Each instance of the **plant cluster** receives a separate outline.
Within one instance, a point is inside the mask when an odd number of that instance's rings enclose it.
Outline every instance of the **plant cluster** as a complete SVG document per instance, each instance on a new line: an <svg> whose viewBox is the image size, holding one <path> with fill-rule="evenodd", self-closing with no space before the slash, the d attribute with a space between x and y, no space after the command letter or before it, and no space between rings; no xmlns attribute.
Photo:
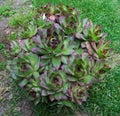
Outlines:
<svg viewBox="0 0 120 116"><path fill-rule="evenodd" d="M14 14L16 12L9 6L4 6L0 5L0 19L2 16L7 17L8 17Z"/></svg>
<svg viewBox="0 0 120 116"><path fill-rule="evenodd" d="M9 61L7 66L13 78L18 82L19 86L25 88L28 93L29 91L30 98L35 101L36 104L40 102L46 103L49 101L53 103L56 103L61 106L66 106L71 108L73 107L73 103L81 105L82 102L85 101L88 96L88 89L92 86L94 82L99 82L104 76L106 72L110 69L107 58L108 58L110 54L110 50L108 46L110 41L105 42L106 34L103 32L101 27L92 23L92 21L85 19L82 21L79 20L79 11L73 8L67 6L61 5L56 6L52 5L47 5L37 9L36 13L32 19L28 21L29 27L27 27L20 25L18 26L22 27L23 33L30 36L21 35L16 41L12 41L10 46L11 54L13 57L12 61Z"/></svg>

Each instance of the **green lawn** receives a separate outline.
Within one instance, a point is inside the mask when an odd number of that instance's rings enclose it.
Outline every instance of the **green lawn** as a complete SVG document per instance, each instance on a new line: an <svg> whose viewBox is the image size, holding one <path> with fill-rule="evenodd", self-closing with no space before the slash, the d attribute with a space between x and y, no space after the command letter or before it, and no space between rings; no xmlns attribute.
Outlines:
<svg viewBox="0 0 120 116"><path fill-rule="evenodd" d="M50 3L56 4L61 3L71 6L76 7L74 8L80 9L81 12L80 19L88 17L90 19L95 23L96 23L102 26L104 31L108 33L108 35L107 39L111 40L111 48L113 48L114 52L119 54L120 48L120 1L118 0L50 0L43 0L42 2L39 0L33 0L34 5L36 6L45 4ZM117 66L109 72L106 77L104 81L100 83L96 84L92 87L91 88L89 92L89 97L86 103L83 103L82 109L89 114L91 115L89 116L95 116L98 114L101 116L120 116L120 66Z"/></svg>

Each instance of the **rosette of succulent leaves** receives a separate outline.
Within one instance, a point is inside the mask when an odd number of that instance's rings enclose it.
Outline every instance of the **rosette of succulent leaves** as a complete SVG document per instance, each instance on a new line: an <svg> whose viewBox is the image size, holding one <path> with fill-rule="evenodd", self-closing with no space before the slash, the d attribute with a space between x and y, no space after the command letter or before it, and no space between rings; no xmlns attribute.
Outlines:
<svg viewBox="0 0 120 116"><path fill-rule="evenodd" d="M74 8L71 8L67 6L61 5L53 6L55 5L47 5L37 9L36 14L29 23L28 32L32 30L28 38L22 38L22 36L18 39L11 42L11 47L10 45L11 50L12 60L8 62L8 68L13 78L17 81L19 86L24 88L29 94L32 100L34 100L36 104L40 102L45 102L49 101L59 103L57 104L70 107L72 103L76 103L80 105L84 101L86 101L88 94L89 87L95 82L99 81L104 78L105 73L111 68L108 64L108 60L107 60L110 55L109 41L105 41L106 33L102 32L102 28L99 26L94 24L86 18L81 21L80 22L79 11ZM25 30L23 26L23 30Z"/></svg>

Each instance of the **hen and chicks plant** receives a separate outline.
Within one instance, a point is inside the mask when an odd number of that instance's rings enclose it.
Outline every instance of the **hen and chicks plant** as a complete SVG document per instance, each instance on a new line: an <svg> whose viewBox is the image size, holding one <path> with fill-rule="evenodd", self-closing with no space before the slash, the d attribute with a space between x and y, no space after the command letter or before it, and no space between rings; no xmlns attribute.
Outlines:
<svg viewBox="0 0 120 116"><path fill-rule="evenodd" d="M110 69L107 59L110 55L109 41L105 41L106 33L103 32L101 27L92 23L93 22L87 19L87 18L80 22L79 15L79 11L74 8L62 5L56 5L58 6L51 5L47 5L37 9L37 12L30 23L34 25L33 31L31 33L29 37L24 38L23 39L21 35L20 38L15 41L12 41L10 46L11 54L13 57L12 61L8 61L8 68L13 78L17 81L19 86L25 88L32 100L34 100L36 104L40 102L45 102L49 101L58 103L58 105L62 103L76 103L80 105L83 101L87 101L88 93L89 88L96 82L99 82L104 77L106 72ZM30 27L28 31L32 30Z"/></svg>

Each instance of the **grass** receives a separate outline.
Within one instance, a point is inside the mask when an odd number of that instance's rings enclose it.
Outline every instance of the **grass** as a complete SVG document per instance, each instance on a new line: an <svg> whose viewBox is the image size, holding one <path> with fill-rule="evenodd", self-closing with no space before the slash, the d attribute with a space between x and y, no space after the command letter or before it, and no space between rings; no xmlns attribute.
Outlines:
<svg viewBox="0 0 120 116"><path fill-rule="evenodd" d="M89 92L90 92L90 96L86 103L83 104L83 106L84 110L88 112L91 116L96 116L94 115L99 114L101 116L119 116L120 114L120 93L119 95L120 91L120 81L119 83L120 77L119 79L120 75L120 66L117 67L111 70L108 74L106 78L103 82L96 84L91 88Z"/></svg>
<svg viewBox="0 0 120 116"><path fill-rule="evenodd" d="M12 7L5 5L1 6L3 5L0 5L0 18L3 17L7 17L12 16L15 12Z"/></svg>
<svg viewBox="0 0 120 116"><path fill-rule="evenodd" d="M0 66L0 71L5 69L6 64L3 57L4 56L3 53L5 52L3 52L5 49L5 45L2 43L0 43L0 54L2 53L2 55L0 55Z"/></svg>
<svg viewBox="0 0 120 116"><path fill-rule="evenodd" d="M27 8L27 11L26 12L22 12L26 9L21 9L19 12L14 15L12 15L14 16L10 18L9 23L10 28L11 27L18 28L20 26L24 26L22 27L29 26L27 24L32 20L32 16L33 18L36 14L36 12L31 8ZM21 12L21 10L22 10L22 11Z"/></svg>
<svg viewBox="0 0 120 116"><path fill-rule="evenodd" d="M34 6L38 7L40 5L44 5L48 3L58 4L61 3L80 9L81 13L80 15L82 20L82 18L84 18L88 17L90 19L95 23L96 23L102 26L104 31L108 33L108 35L107 39L111 40L111 48L113 48L114 52L120 53L120 29L120 1L118 0L73 0L75 1L67 0L51 0L53 1L47 0L40 1L38 0L32 0ZM96 84L92 87L91 88L89 92L89 97L87 101L88 102L83 103L82 109L83 111L88 113L90 116L94 116L98 115L103 116L119 116L120 114L120 71L120 66L115 66L117 67L113 69L109 72L108 73L104 81L100 83Z"/></svg>
<svg viewBox="0 0 120 116"><path fill-rule="evenodd" d="M10 93L12 97L10 98L12 99L8 99L4 101L6 102L2 105L2 102L1 105L5 107L5 110L3 115L1 116L23 116L22 112L20 110L20 106L19 106L21 101L25 99L23 98L26 98L26 94L23 89L22 89L18 87L17 86L15 82L14 83L12 82L10 86L10 88L14 88L15 89L10 89L9 91L9 95Z"/></svg>

